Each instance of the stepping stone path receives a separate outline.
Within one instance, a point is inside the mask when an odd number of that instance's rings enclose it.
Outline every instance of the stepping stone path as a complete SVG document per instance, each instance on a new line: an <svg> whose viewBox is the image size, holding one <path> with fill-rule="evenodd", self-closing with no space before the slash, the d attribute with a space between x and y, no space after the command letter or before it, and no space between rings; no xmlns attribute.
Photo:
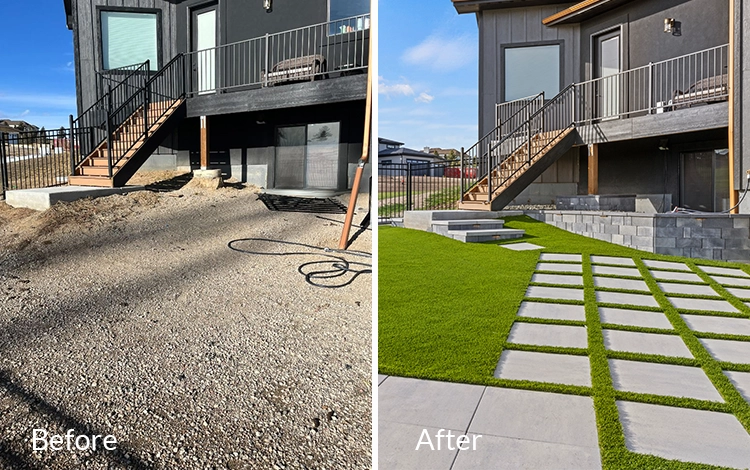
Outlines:
<svg viewBox="0 0 750 470"><path fill-rule="evenodd" d="M739 269L708 266L698 266L698 268L707 273L714 274L730 276L738 276L743 277L750 278L750 275L743 271Z"/></svg>
<svg viewBox="0 0 750 470"><path fill-rule="evenodd" d="M582 273L582 267L580 264L560 263L538 263L536 269L538 271L561 272L569 272Z"/></svg>
<svg viewBox="0 0 750 470"><path fill-rule="evenodd" d="M560 325L556 325L529 323L522 323L516 322L512 328L508 339L508 343L558 347L579 348L588 348L586 327Z"/></svg>
<svg viewBox="0 0 750 470"><path fill-rule="evenodd" d="M540 298L560 300L574 300L583 301L584 293L583 289L560 288L555 287L531 286L527 288L526 297L529 298Z"/></svg>
<svg viewBox="0 0 750 470"><path fill-rule="evenodd" d="M668 270L674 270L691 272L690 266L689 268L685 263L669 262L654 260L643 260L644 264L650 268Z"/></svg>
<svg viewBox="0 0 750 470"><path fill-rule="evenodd" d="M593 255L591 258L591 262L595 264L622 265L620 266L636 266L634 260L629 258L616 257L602 256L597 256Z"/></svg>
<svg viewBox="0 0 750 470"><path fill-rule="evenodd" d="M574 285L583 286L583 277L579 275L549 274L534 274L532 278L531 282L535 283L556 284Z"/></svg>
<svg viewBox="0 0 750 470"><path fill-rule="evenodd" d="M588 357L559 354L510 350L505 350L502 354L494 375L497 378L516 380L527 380L570 385L591 386L590 365Z"/></svg>
<svg viewBox="0 0 750 470"><path fill-rule="evenodd" d="M635 268L622 267L602 266L596 265L592 266L592 270L593 274L598 275L604 275L625 276L641 278L640 272Z"/></svg>
<svg viewBox="0 0 750 470"><path fill-rule="evenodd" d="M694 315L683 314L681 316L690 329L697 332L704 332L722 334L750 336L750 319L744 318L733 318L716 316Z"/></svg>
<svg viewBox="0 0 750 470"><path fill-rule="evenodd" d="M750 373L746 372L728 371L724 371L724 373L730 380L734 385L746 401L750 402Z"/></svg>
<svg viewBox="0 0 750 470"><path fill-rule="evenodd" d="M688 358L694 358L687 347L679 336L614 330L609 330L605 329L603 332L605 348L609 350L646 354Z"/></svg>
<svg viewBox="0 0 750 470"><path fill-rule="evenodd" d="M725 300L714 300L677 297L670 297L669 300L675 308L682 310L691 310L713 312L740 312L734 306Z"/></svg>
<svg viewBox="0 0 750 470"><path fill-rule="evenodd" d="M640 291L649 292L649 288L645 282L641 280L612 278L608 277L598 277L594 277L594 286L613 289L619 289Z"/></svg>
<svg viewBox="0 0 750 470"><path fill-rule="evenodd" d="M739 278L722 276L712 275L711 278L718 283L724 286L749 287L750 287L750 278Z"/></svg>
<svg viewBox="0 0 750 470"><path fill-rule="evenodd" d="M732 340L710 339L698 339L712 356L719 361L741 364L750 364L750 342Z"/></svg>
<svg viewBox="0 0 750 470"><path fill-rule="evenodd" d="M500 245L497 246L515 251L528 251L541 249L545 248L531 243L524 242L519 243L515 243Z"/></svg>
<svg viewBox="0 0 750 470"><path fill-rule="evenodd" d="M658 287L664 292L670 294L700 295L705 296L718 296L719 294L707 285L686 284L669 282L658 282Z"/></svg>
<svg viewBox="0 0 750 470"><path fill-rule="evenodd" d="M518 312L518 316L523 317L560 320L585 321L585 307L582 305L560 304L556 304L533 302L523 302Z"/></svg>
<svg viewBox="0 0 750 470"><path fill-rule="evenodd" d="M613 292L607 292L597 291L596 296L597 302L601 303L625 305L631 305L649 307L659 307L658 303L654 297L647 295Z"/></svg>
<svg viewBox="0 0 750 470"><path fill-rule="evenodd" d="M660 280L671 280L693 282L700 283L704 282L698 275L693 273L675 272L665 271L651 270L650 272L655 279Z"/></svg>
<svg viewBox="0 0 750 470"><path fill-rule="evenodd" d="M692 398L720 402L724 401L721 396L701 368L676 365L610 359L609 364L614 386L616 390L666 396Z"/></svg>

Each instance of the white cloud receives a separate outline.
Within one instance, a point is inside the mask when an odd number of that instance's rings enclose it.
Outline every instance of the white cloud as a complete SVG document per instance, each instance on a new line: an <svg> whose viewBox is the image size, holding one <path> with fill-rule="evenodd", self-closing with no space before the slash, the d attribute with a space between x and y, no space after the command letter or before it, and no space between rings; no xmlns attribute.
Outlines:
<svg viewBox="0 0 750 470"><path fill-rule="evenodd" d="M409 64L429 68L436 71L453 71L461 68L477 60L476 50L477 46L476 39L467 35L450 38L435 35L431 35L419 44L406 50L402 56L402 60Z"/></svg>
<svg viewBox="0 0 750 470"><path fill-rule="evenodd" d="M26 109L28 110L23 111L20 115L22 117L26 116L30 114L30 110Z"/></svg>
<svg viewBox="0 0 750 470"><path fill-rule="evenodd" d="M397 96L401 95L404 96L412 96L416 93L413 88L410 84L406 83L406 80L402 79L402 83L389 84L383 77L379 77L378 89L378 93L385 95L389 97L396 95Z"/></svg>
<svg viewBox="0 0 750 470"><path fill-rule="evenodd" d="M424 92L423 92L419 94L419 96L414 99L414 101L424 103L429 103L433 101L434 98L435 97Z"/></svg>

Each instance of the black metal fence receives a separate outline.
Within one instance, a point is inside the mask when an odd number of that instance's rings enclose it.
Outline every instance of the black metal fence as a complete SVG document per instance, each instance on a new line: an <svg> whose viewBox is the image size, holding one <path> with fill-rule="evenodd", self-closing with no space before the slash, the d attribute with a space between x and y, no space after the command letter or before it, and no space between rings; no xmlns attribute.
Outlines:
<svg viewBox="0 0 750 470"><path fill-rule="evenodd" d="M378 217L381 222L396 218L402 218L405 210L442 210L457 209L461 194L460 161L449 161L448 162L389 164L379 164L378 171Z"/></svg>
<svg viewBox="0 0 750 470"><path fill-rule="evenodd" d="M27 189L56 186L67 184L67 178L71 170L71 148L74 144L70 136L70 129L62 128L55 130L28 131L15 133L0 133L0 192L4 198L7 190Z"/></svg>

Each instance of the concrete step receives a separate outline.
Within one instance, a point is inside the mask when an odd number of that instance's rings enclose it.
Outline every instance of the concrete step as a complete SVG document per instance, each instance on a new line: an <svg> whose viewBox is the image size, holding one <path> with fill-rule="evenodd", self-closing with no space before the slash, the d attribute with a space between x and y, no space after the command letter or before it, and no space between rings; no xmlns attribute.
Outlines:
<svg viewBox="0 0 750 470"><path fill-rule="evenodd" d="M503 216L523 215L523 211L513 211L495 212L489 211L489 204L479 203L480 204L469 208L475 210L440 210L428 211L424 210L414 211L405 211L404 216L404 227L414 229L425 231L432 231L432 225L435 221L444 220L465 220L488 219L497 219Z"/></svg>
<svg viewBox="0 0 750 470"><path fill-rule="evenodd" d="M433 221L432 226L432 231L445 236L449 236L447 232L454 231L466 231L477 230L504 229L504 221L496 219L468 219L466 220L443 220Z"/></svg>
<svg viewBox="0 0 750 470"><path fill-rule="evenodd" d="M498 240L516 239L523 237L525 230L509 229L504 228L502 229L491 229L469 230L450 230L447 232L447 236L466 243L471 243Z"/></svg>

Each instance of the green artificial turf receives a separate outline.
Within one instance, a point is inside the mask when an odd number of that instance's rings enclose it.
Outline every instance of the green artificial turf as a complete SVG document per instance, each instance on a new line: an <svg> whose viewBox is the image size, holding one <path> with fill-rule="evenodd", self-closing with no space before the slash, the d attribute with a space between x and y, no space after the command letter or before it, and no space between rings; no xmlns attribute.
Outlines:
<svg viewBox="0 0 750 470"><path fill-rule="evenodd" d="M750 407L721 370L750 371L750 366L717 362L701 345L697 338L748 339L736 336L692 332L660 289L642 259L654 259L683 262L739 310L739 314L722 316L750 317L750 308L696 268L702 265L742 267L735 264L675 257L651 254L570 233L524 216L504 218L506 227L527 231L522 240L542 246L544 250L522 251L503 250L494 242L466 244L434 234L412 230L384 227L379 230L379 298L378 367L381 374L592 396L596 413L603 467L608 469L653 468L688 469L718 468L708 465L680 462L631 452L626 448L615 400L626 400L732 413L750 433ZM620 289L594 288L590 258L591 254L632 258L660 308L627 307L640 310L664 312L675 330L667 330L607 324L609 329L680 335L695 359L668 357L606 350L595 295L595 291L638 292ZM536 299L541 302L584 304L587 321L560 321L516 317L517 312L536 267L540 252L582 254L583 286L558 286L584 290L584 302ZM616 391L612 385L608 359L623 359L701 367L723 397L726 403ZM590 356L592 387L586 387L493 378L493 373L503 349L509 349ZM587 326L588 349L546 347L505 343L514 321Z"/></svg>

